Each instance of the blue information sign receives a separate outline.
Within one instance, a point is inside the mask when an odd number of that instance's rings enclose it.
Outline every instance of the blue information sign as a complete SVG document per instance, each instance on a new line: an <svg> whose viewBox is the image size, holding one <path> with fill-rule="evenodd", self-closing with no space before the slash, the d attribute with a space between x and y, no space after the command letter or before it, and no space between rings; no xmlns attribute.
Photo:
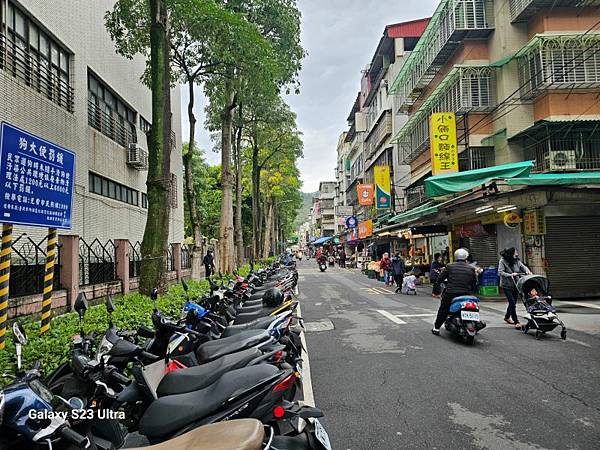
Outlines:
<svg viewBox="0 0 600 450"><path fill-rule="evenodd" d="M69 150L38 137L3 121L1 125L0 140L0 201L0 222L52 228L70 229L72 204L75 176L75 153Z"/></svg>
<svg viewBox="0 0 600 450"><path fill-rule="evenodd" d="M357 227L358 225L358 221L356 217L355 216L351 216L346 219L346 227L349 229L353 229Z"/></svg>

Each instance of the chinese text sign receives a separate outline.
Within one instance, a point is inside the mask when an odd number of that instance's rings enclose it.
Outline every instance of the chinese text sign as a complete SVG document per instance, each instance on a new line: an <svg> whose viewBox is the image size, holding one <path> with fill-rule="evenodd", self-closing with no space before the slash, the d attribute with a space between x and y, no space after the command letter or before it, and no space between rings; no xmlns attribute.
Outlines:
<svg viewBox="0 0 600 450"><path fill-rule="evenodd" d="M456 116L454 113L444 112L442 113L433 113L430 120L430 131L432 171L432 175L459 172L458 161L458 155L456 125Z"/></svg>

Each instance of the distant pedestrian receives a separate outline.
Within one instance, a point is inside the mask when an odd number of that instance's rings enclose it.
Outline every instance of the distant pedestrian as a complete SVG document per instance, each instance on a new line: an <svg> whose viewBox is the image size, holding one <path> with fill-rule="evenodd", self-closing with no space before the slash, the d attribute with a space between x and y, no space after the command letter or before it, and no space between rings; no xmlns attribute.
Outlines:
<svg viewBox="0 0 600 450"><path fill-rule="evenodd" d="M532 273L519 259L518 251L512 247L504 250L500 253L501 257L498 267L498 273L501 279L501 284L508 302L507 310L503 321L519 329L521 328L516 311L516 305L518 297L518 293L516 283L519 275L528 274Z"/></svg>
<svg viewBox="0 0 600 450"><path fill-rule="evenodd" d="M432 284L436 281L438 277L444 266L442 256L439 252L434 255L434 260L431 265L430 270L430 280Z"/></svg>
<svg viewBox="0 0 600 450"><path fill-rule="evenodd" d="M340 265L341 268L345 268L346 266L346 254L344 249L342 248L340 251L339 255Z"/></svg>
<svg viewBox="0 0 600 450"><path fill-rule="evenodd" d="M402 288L402 284L405 271L405 266L404 261L401 257L399 252L396 252L394 256L392 257L391 262L392 266L393 278L397 286L396 293L400 292Z"/></svg>
<svg viewBox="0 0 600 450"><path fill-rule="evenodd" d="M392 285L393 276L392 275L392 263L387 252L384 253L380 263L380 266L383 271L383 280L386 286Z"/></svg>
<svg viewBox="0 0 600 450"><path fill-rule="evenodd" d="M215 272L215 268L214 257L211 250L208 250L206 255L205 255L203 259L203 263L205 267L205 274L206 278L210 277Z"/></svg>

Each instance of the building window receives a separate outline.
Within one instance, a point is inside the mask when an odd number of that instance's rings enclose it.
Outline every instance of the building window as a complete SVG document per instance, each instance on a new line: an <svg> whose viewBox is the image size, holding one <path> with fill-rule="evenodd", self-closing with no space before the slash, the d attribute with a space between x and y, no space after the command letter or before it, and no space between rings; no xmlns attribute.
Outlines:
<svg viewBox="0 0 600 450"><path fill-rule="evenodd" d="M125 147L130 143L137 143L136 128L136 112L130 107L116 94L92 73L88 72L88 124L103 134Z"/></svg>
<svg viewBox="0 0 600 450"><path fill-rule="evenodd" d="M17 6L10 0L0 0L0 69L19 79L55 103L73 113L73 98L74 92L70 84L70 64L71 54L57 41L48 35L29 15L26 11Z"/></svg>
<svg viewBox="0 0 600 450"><path fill-rule="evenodd" d="M177 208L178 204L177 199L177 177L175 174L171 173L170 194L170 203L172 208Z"/></svg>
<svg viewBox="0 0 600 450"><path fill-rule="evenodd" d="M142 208L147 209L148 207L148 198L146 193L142 193L141 196L141 204Z"/></svg>
<svg viewBox="0 0 600 450"><path fill-rule="evenodd" d="M119 201L135 206L139 206L139 192L136 190L123 185L91 172L89 174L89 188L90 192Z"/></svg>
<svg viewBox="0 0 600 450"><path fill-rule="evenodd" d="M147 134L148 132L149 134L151 126L150 122L149 122L140 115L139 118L139 126L142 131Z"/></svg>

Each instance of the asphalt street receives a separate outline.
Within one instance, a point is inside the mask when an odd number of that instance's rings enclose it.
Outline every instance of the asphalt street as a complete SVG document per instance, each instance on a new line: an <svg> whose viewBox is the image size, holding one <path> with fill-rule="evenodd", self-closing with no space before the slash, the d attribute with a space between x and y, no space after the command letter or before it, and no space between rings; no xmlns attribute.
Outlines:
<svg viewBox="0 0 600 450"><path fill-rule="evenodd" d="M443 330L440 338L431 334L431 326L439 301L431 297L430 288L420 287L418 296L402 295L374 280L370 280L359 271L335 268L320 273L314 260L299 262L301 306L306 325L312 384L316 406L324 410L323 423L328 431L334 449L348 450L407 449L600 449L600 302L557 303L559 315L569 329L566 342L560 339L558 330L537 341L533 335L526 336L502 322L504 303L481 303L481 316L488 324L473 346L467 346Z"/></svg>

